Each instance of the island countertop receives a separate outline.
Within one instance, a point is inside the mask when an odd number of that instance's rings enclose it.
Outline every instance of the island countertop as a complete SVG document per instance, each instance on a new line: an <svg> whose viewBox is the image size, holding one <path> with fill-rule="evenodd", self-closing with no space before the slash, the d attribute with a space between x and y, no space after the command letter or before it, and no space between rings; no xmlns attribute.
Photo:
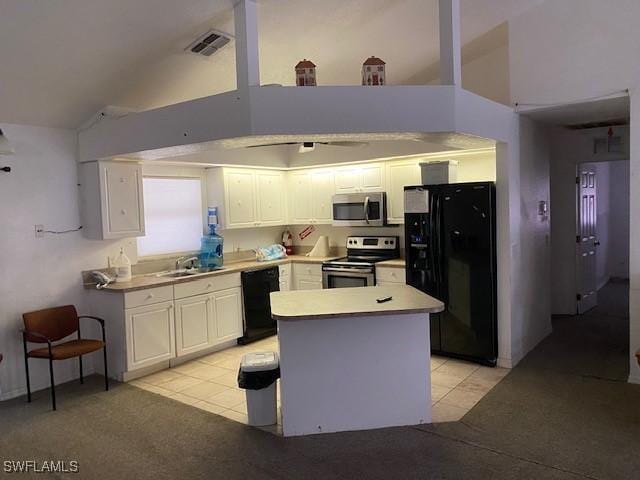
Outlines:
<svg viewBox="0 0 640 480"><path fill-rule="evenodd" d="M272 317L277 320L284 321L292 321L353 316L391 315L421 313L436 313L444 310L444 303L408 285L398 285L396 286L386 286L343 288L316 290L302 290L274 292L270 293ZM392 300L379 304L376 299L392 296Z"/></svg>

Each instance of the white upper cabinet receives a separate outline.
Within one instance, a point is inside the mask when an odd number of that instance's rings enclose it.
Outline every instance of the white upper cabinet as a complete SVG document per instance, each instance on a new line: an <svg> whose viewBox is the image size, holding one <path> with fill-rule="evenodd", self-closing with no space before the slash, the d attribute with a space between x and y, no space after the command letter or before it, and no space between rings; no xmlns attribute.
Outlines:
<svg viewBox="0 0 640 480"><path fill-rule="evenodd" d="M312 206L312 212L313 214L312 223L332 223L332 197L335 193L333 170L319 170L312 172L311 176Z"/></svg>
<svg viewBox="0 0 640 480"><path fill-rule="evenodd" d="M289 223L293 224L316 223L323 223L330 224L332 220L332 197L335 192L333 169L314 169L312 170L303 170L290 172L288 178L288 188L290 196L289 203Z"/></svg>
<svg viewBox="0 0 640 480"><path fill-rule="evenodd" d="M387 162L387 214L389 223L404 223L404 186L421 185L421 174L419 164L419 160L411 160L407 161Z"/></svg>
<svg viewBox="0 0 640 480"><path fill-rule="evenodd" d="M229 171L225 170L224 174L225 198L226 228L237 228L255 226L257 222L256 210L255 179L255 175L253 171L249 170Z"/></svg>
<svg viewBox="0 0 640 480"><path fill-rule="evenodd" d="M222 228L229 229L286 224L285 180L284 173L279 171L272 171L234 168L214 168L207 171L208 206L219 206L219 220Z"/></svg>
<svg viewBox="0 0 640 480"><path fill-rule="evenodd" d="M144 236L145 232L142 175L141 165L136 163L112 161L85 162L79 166L81 209L83 233L87 238L96 239L111 239Z"/></svg>
<svg viewBox="0 0 640 480"><path fill-rule="evenodd" d="M256 171L257 208L258 214L258 221L260 225L281 225L285 223L285 196L284 173L277 171Z"/></svg>
<svg viewBox="0 0 640 480"><path fill-rule="evenodd" d="M376 164L362 166L360 170L360 182L361 180L360 188L362 192L377 191L385 191L385 171L383 163L378 163Z"/></svg>
<svg viewBox="0 0 640 480"><path fill-rule="evenodd" d="M311 177L311 173L307 170L303 171L296 171L290 172L288 177L289 203L289 217L290 223L297 224L310 223L313 215L312 210Z"/></svg>
<svg viewBox="0 0 640 480"><path fill-rule="evenodd" d="M350 193L380 191L384 191L385 187L384 163L357 165L345 167L339 167L335 169L335 193Z"/></svg>

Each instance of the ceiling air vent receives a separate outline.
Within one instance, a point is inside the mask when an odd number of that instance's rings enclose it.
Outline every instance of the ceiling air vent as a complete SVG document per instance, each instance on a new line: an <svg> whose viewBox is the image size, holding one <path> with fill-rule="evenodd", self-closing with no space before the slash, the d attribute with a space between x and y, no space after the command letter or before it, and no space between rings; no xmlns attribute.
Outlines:
<svg viewBox="0 0 640 480"><path fill-rule="evenodd" d="M217 31L212 30L197 38L190 46L185 49L186 52L209 57L221 48L230 42L230 37L227 35Z"/></svg>

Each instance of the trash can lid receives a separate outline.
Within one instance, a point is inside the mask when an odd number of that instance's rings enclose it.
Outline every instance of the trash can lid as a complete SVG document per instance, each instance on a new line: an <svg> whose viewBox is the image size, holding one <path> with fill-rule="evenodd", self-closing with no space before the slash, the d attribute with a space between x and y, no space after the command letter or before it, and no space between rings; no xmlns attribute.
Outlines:
<svg viewBox="0 0 640 480"><path fill-rule="evenodd" d="M262 371L272 370L278 368L279 364L278 354L275 352L254 352L243 355L240 367L243 372Z"/></svg>

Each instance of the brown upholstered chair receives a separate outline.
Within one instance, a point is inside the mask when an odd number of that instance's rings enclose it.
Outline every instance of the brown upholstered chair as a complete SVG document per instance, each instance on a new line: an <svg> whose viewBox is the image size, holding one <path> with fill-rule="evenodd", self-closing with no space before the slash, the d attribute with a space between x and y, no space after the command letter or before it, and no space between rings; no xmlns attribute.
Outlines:
<svg viewBox="0 0 640 480"><path fill-rule="evenodd" d="M105 390L109 390L109 385L107 373L107 358L104 320L91 316L78 316L76 309L73 305L66 305L22 314L25 328L22 332L25 362L28 402L31 402L31 396L29 372L29 358L49 359L52 406L56 411L56 404L53 361L79 357L80 382L84 384L82 356L101 349L103 350ZM82 318L94 319L100 323L102 331L102 340L81 339L80 322ZM46 343L47 347L28 350L27 342L36 343ZM53 344L76 332L77 339L55 344Z"/></svg>

